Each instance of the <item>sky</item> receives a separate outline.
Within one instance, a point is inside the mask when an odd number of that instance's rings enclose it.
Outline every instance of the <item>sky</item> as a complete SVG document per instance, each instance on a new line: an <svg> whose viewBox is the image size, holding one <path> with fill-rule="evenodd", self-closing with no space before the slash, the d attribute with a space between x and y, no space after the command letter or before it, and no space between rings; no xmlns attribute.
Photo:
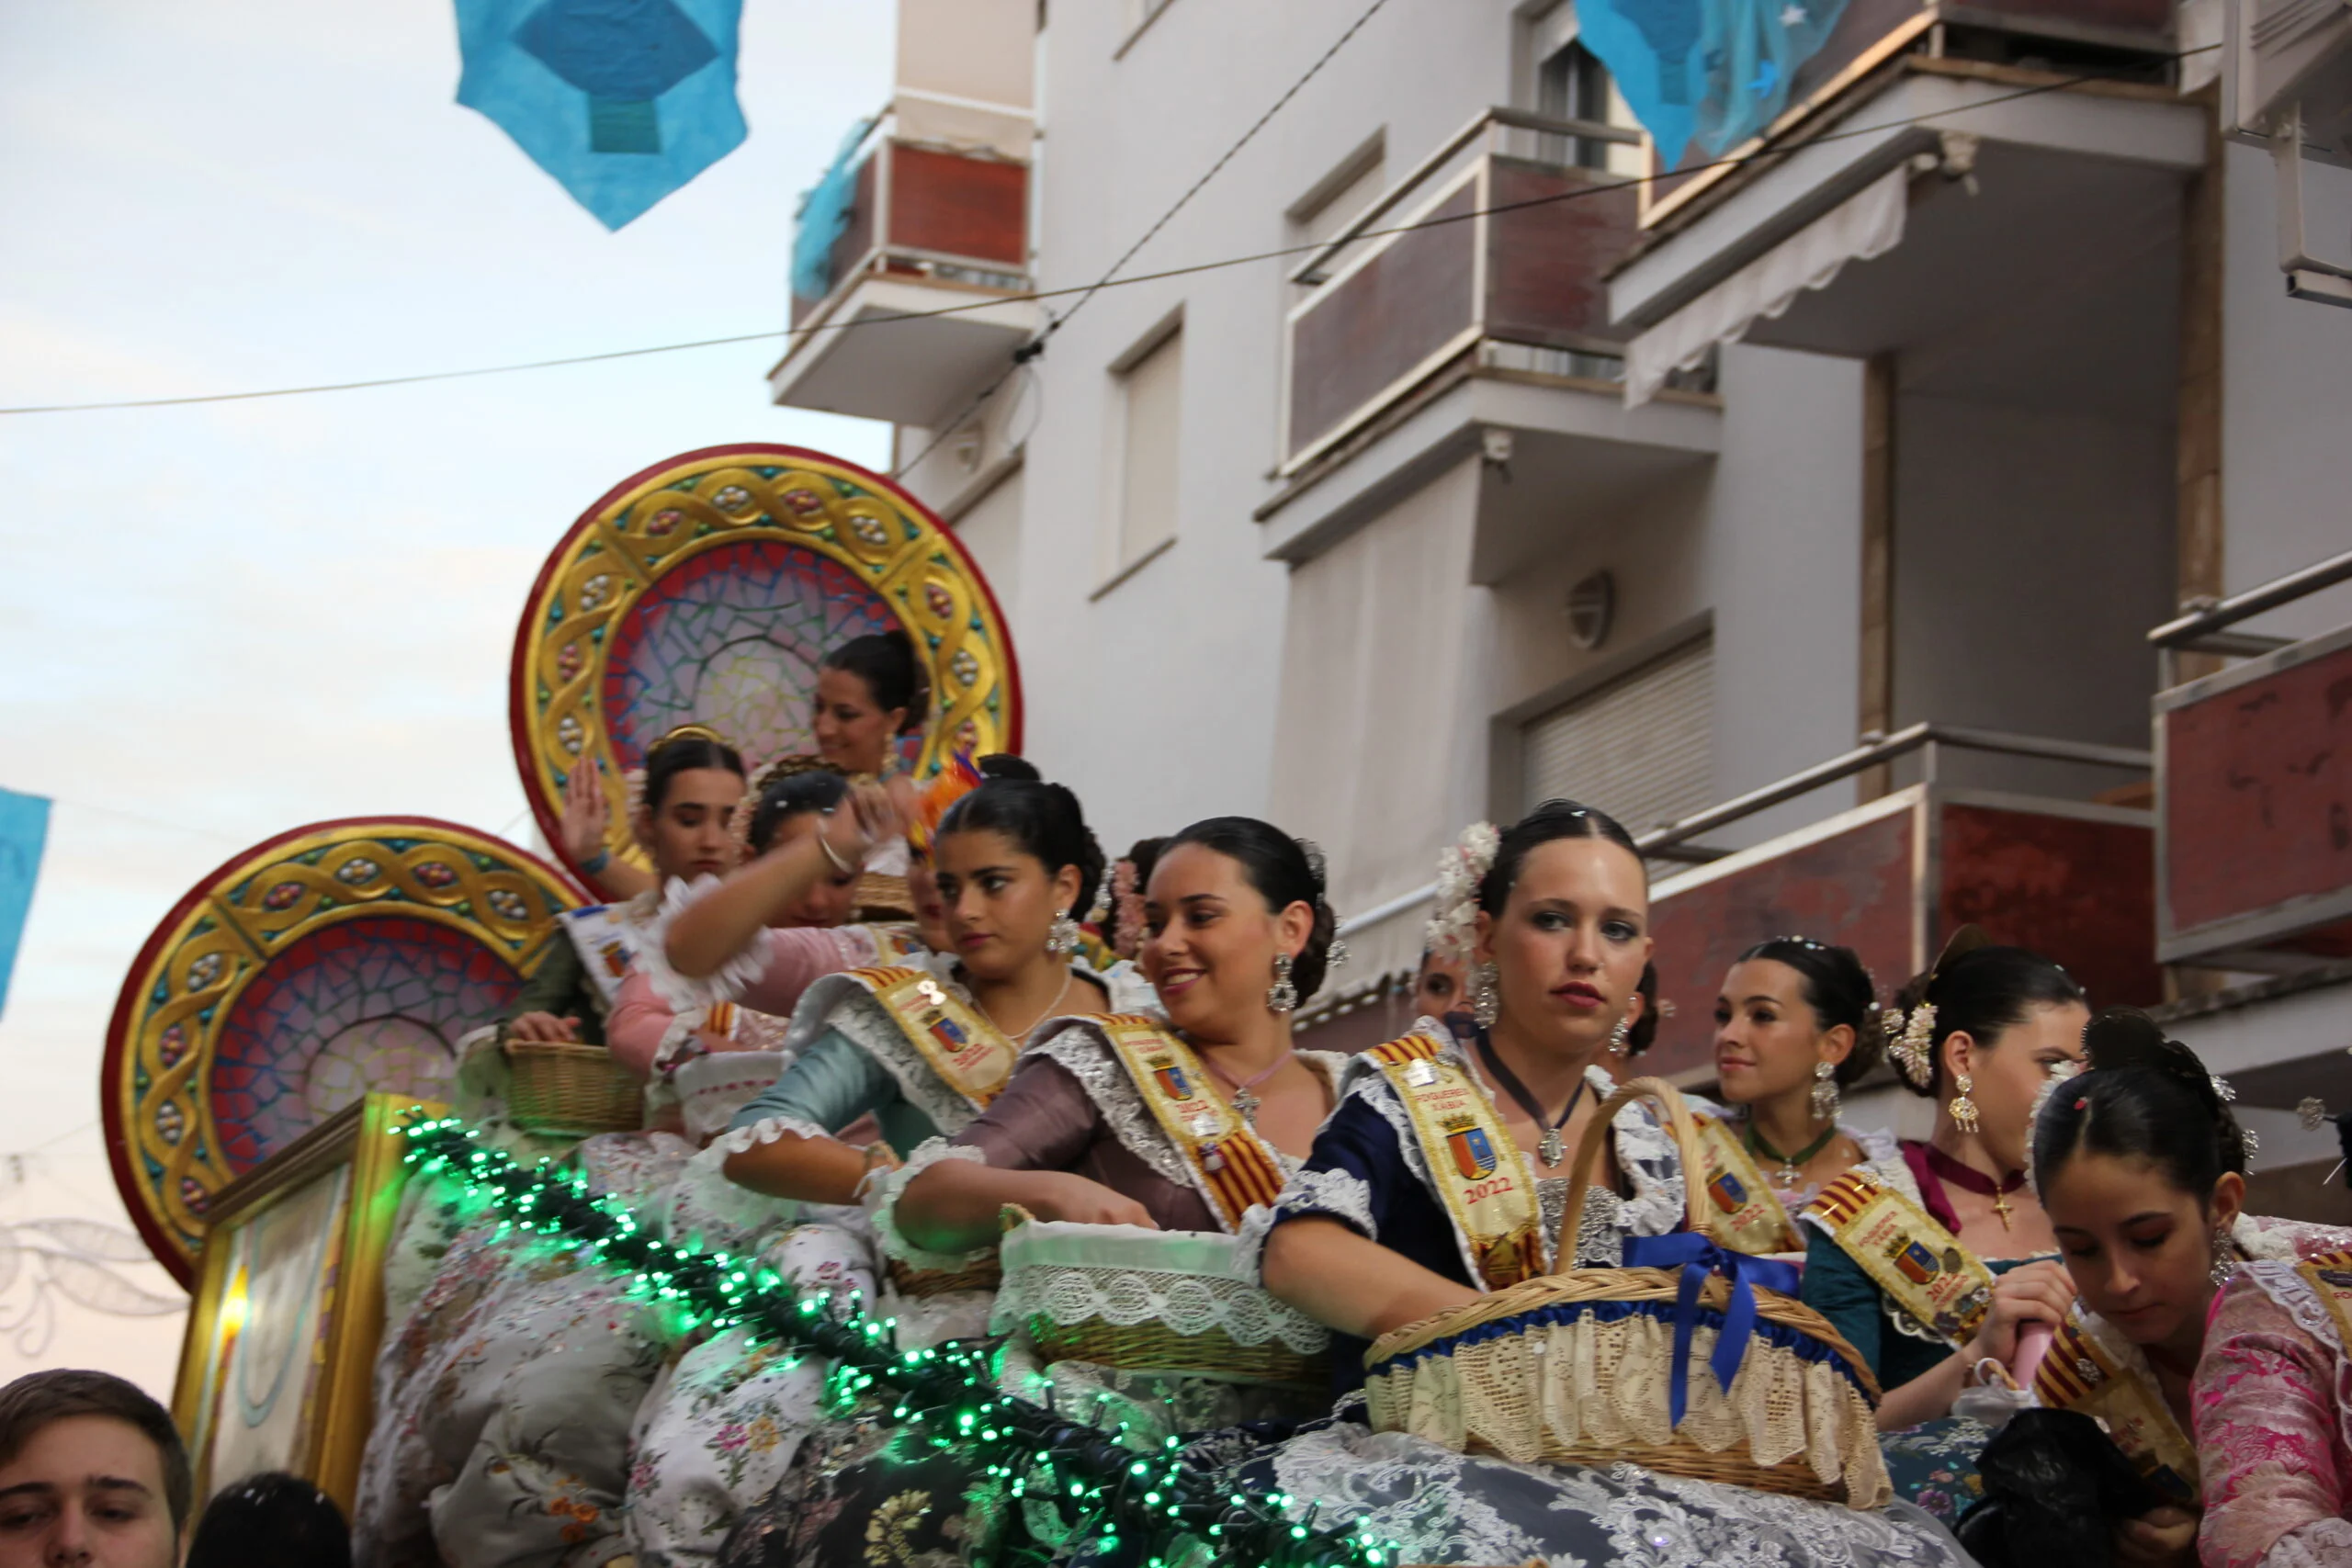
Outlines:
<svg viewBox="0 0 2352 1568"><path fill-rule="evenodd" d="M305 822L360 814L428 814L525 840L530 831L506 737L506 674L516 619L538 564L576 516L615 482L675 452L731 441L786 441L884 467L887 426L768 405L763 375L781 347L764 343L480 379L194 408L0 417L0 786L54 799L48 852L0 1028L0 1227L65 1215L124 1223L98 1133L98 1068L114 998L141 942L183 893L242 848ZM0 0L0 407L254 389L530 360L781 328L793 207L854 120L878 108L889 88L892 6L745 0L740 93L752 134L742 147L619 233L608 233L489 121L454 103L459 64L449 0ZM42 1306L22 1271L0 1289L0 1380L39 1365L103 1365L167 1396L182 1317L104 1318L68 1307L37 1349ZM119 1268L142 1292L176 1292L157 1267Z"/></svg>

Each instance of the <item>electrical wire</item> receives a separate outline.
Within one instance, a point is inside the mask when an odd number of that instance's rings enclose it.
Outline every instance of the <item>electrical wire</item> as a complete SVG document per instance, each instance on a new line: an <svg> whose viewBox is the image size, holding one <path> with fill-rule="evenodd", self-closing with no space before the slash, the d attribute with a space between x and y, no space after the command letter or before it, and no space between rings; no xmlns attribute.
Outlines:
<svg viewBox="0 0 2352 1568"><path fill-rule="evenodd" d="M1081 300L1106 288L1130 287L1274 260L1323 249L1329 241L1317 241L1058 288L1008 293L931 310L876 314L800 328L786 328L530 361L294 387L170 397L0 407L0 417L175 407L369 389L541 370L780 339L812 338L831 333L951 316L1013 303L1044 301L1076 296ZM1678 177L1790 155L1815 146L1916 126L2037 96L2114 79L2087 73L2059 78L1951 108L1845 130L1675 169ZM1562 192L1360 232L1354 241L1380 239L1623 190L1657 176L1638 175L1612 181L1596 181ZM1001 376L944 430L953 430L1003 383ZM2183 60L2223 47L2211 44L2153 59ZM1064 321L1080 308L1075 304L1058 319Z"/></svg>

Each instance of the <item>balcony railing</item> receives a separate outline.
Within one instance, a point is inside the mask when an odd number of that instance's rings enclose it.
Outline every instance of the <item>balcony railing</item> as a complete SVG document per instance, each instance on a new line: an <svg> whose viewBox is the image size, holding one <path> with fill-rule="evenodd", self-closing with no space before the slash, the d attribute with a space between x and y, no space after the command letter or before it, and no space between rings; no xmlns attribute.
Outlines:
<svg viewBox="0 0 2352 1568"><path fill-rule="evenodd" d="M1590 121L1560 119L1498 107L1463 127L1291 275L1311 291L1287 317L1283 447L1288 472L1339 443L1442 368L1475 352L1486 365L1591 379L1613 379L1622 373L1622 336L1610 329L1603 276L1623 255L1634 235L1634 193L1623 177L1572 162L1591 149L1640 141L1635 130Z"/></svg>
<svg viewBox="0 0 2352 1568"><path fill-rule="evenodd" d="M853 153L854 168L847 220L830 248L822 293L810 297L795 288L791 320L797 328L830 311L850 288L868 276L884 276L1012 292L1028 290L1027 259L1029 164L991 152L923 144L900 138L895 116L885 114Z"/></svg>
<svg viewBox="0 0 2352 1568"><path fill-rule="evenodd" d="M2289 971L2352 956L2352 626L2294 641L2232 631L2238 623L2352 580L2352 551L2198 610L2152 630L2149 639L2163 658L2167 686L2154 700L2158 818L2158 951L2164 960L2236 969ZM2188 652L2244 658L2234 667L2176 685L2177 657Z"/></svg>

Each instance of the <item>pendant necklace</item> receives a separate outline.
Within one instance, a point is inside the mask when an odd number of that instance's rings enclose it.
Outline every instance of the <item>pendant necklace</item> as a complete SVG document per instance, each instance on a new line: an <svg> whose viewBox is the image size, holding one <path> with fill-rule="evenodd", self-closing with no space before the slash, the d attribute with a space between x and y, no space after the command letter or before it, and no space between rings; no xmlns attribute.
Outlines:
<svg viewBox="0 0 2352 1568"><path fill-rule="evenodd" d="M987 1020L1018 1047L1025 1046L1029 1037L1043 1022L1055 1016L1068 996L1076 976L1075 968L1069 971L1060 990L1053 1000L1027 1029L1015 1033L1004 1030L985 1007L978 1003L977 996L973 998L974 1004Z"/></svg>
<svg viewBox="0 0 2352 1568"><path fill-rule="evenodd" d="M1775 1184L1783 1190L1794 1190L1801 1179L1801 1168L1822 1152L1838 1134L1838 1126L1834 1122L1819 1137L1794 1154L1783 1155L1758 1133L1751 1116L1745 1131L1743 1141L1750 1156L1780 1162L1780 1168L1774 1176Z"/></svg>
<svg viewBox="0 0 2352 1568"><path fill-rule="evenodd" d="M1263 1102L1253 1091L1295 1056L1295 1047L1286 1051L1270 1066L1247 1080L1238 1080L1225 1071L1213 1058L1196 1052L1201 1061L1230 1091L1230 1103L1250 1128L1255 1130L1255 1113Z"/></svg>
<svg viewBox="0 0 2352 1568"><path fill-rule="evenodd" d="M2011 1229L2012 1208L2007 1201L2007 1194L2023 1188L2026 1179L2023 1170L2015 1171L1997 1183L1992 1178L1950 1156L1931 1144L1925 1145L1927 1161L1930 1168L1939 1178L1951 1185L1980 1194L1992 1196L1994 1208L2006 1232Z"/></svg>
<svg viewBox="0 0 2352 1568"><path fill-rule="evenodd" d="M1576 1088L1557 1119L1547 1122L1541 1106L1518 1077L1495 1054L1487 1032L1481 1030L1476 1038L1479 1057L1498 1084L1539 1128L1544 1129L1538 1145L1539 1157L1547 1168L1555 1168L1565 1156L1565 1144L1561 1130L1579 1103L1587 1084L1580 1076Z"/></svg>

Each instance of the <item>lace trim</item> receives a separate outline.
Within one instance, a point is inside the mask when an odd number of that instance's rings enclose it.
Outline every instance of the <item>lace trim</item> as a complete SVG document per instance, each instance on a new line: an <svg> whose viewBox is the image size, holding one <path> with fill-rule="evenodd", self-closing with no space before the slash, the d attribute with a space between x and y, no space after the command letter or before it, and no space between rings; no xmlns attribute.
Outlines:
<svg viewBox="0 0 2352 1568"><path fill-rule="evenodd" d="M659 1080L686 1058L703 1054L705 1049L697 1037L707 1017L707 1008L697 1008L686 1011L674 1013L666 1026L650 1063L653 1078Z"/></svg>
<svg viewBox="0 0 2352 1568"><path fill-rule="evenodd" d="M935 1137L922 1144L901 1166L873 1184L868 1202L884 1255L919 1270L961 1272L995 1255L993 1244L959 1254L935 1253L914 1245L904 1236L895 1220L896 1206L907 1185L924 1170L945 1160L962 1160L986 1165L985 1156L976 1148L950 1144L945 1138Z"/></svg>
<svg viewBox="0 0 2352 1568"><path fill-rule="evenodd" d="M1198 1190L1191 1166L1167 1137L1135 1088L1132 1078L1099 1030L1083 1021L1056 1021L1045 1027L1054 1031L1049 1037L1036 1040L1031 1050L1053 1060L1075 1077L1121 1145L1140 1158L1161 1179L1186 1190Z"/></svg>
<svg viewBox="0 0 2352 1568"><path fill-rule="evenodd" d="M1238 1345L1255 1346L1277 1339L1295 1351L1308 1355L1329 1348L1329 1331L1250 1281L1194 1273L1124 1269L1033 1266L1008 1269L991 1315L991 1331L1006 1332L1040 1314L1064 1326L1095 1320L1124 1327L1154 1321L1179 1334L1193 1336L1221 1329Z"/></svg>
<svg viewBox="0 0 2352 1568"><path fill-rule="evenodd" d="M718 1003L737 1000L765 972L769 961L764 931L755 935L748 945L729 958L712 975L697 977L684 976L671 966L666 954L667 932L679 913L720 887L720 878L707 874L690 883L673 878L663 887L661 911L648 923L636 962L662 999L675 1012L682 1014Z"/></svg>
<svg viewBox="0 0 2352 1568"><path fill-rule="evenodd" d="M2315 1519L2296 1527L2277 1538L2261 1561L2261 1568L2338 1568L2352 1558L2352 1520L2338 1517Z"/></svg>
<svg viewBox="0 0 2352 1568"><path fill-rule="evenodd" d="M2298 1271L2298 1263L2284 1259L2256 1259L2240 1265L2240 1276L2259 1290L2290 1315L2299 1327L2330 1348L2339 1359L2346 1356L2345 1345L2330 1311Z"/></svg>
<svg viewBox="0 0 2352 1568"><path fill-rule="evenodd" d="M756 1145L774 1144L787 1134L803 1138L832 1140L831 1132L806 1119L784 1115L772 1115L741 1127L731 1128L712 1141L710 1147L720 1149L729 1155L745 1153Z"/></svg>

